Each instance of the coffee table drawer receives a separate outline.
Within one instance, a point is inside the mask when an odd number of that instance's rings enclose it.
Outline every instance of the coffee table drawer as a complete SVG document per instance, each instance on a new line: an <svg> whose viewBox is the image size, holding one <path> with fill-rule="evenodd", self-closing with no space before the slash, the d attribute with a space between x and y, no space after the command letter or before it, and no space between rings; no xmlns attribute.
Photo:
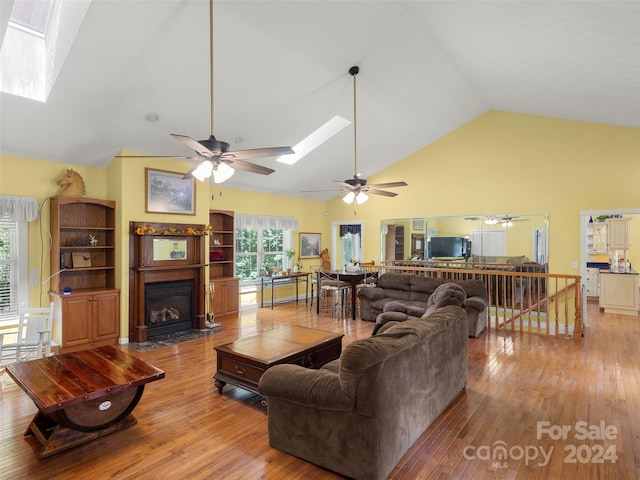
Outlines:
<svg viewBox="0 0 640 480"><path fill-rule="evenodd" d="M218 356L218 371L232 377L235 377L243 381L254 383L257 385L262 375L266 369L255 366L241 361L237 359L228 358L223 356Z"/></svg>

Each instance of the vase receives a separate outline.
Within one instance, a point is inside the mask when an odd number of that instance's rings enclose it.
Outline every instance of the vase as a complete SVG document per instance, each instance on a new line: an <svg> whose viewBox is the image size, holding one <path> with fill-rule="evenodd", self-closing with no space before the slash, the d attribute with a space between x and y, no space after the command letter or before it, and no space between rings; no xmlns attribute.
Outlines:
<svg viewBox="0 0 640 480"><path fill-rule="evenodd" d="M346 266L346 270L349 272L355 272L359 270L359 267L357 263L347 263Z"/></svg>
<svg viewBox="0 0 640 480"><path fill-rule="evenodd" d="M292 270L294 274L297 274L299 271L299 269L297 265L294 265Z"/></svg>

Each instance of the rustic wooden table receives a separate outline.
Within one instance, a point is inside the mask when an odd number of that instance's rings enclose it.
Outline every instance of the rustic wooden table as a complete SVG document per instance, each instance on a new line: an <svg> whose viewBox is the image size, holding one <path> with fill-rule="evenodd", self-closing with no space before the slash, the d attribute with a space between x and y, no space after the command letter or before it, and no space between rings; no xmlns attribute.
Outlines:
<svg viewBox="0 0 640 480"><path fill-rule="evenodd" d="M165 372L113 346L99 348L63 354L11 365L5 370L33 401L39 410L24 435L33 436L42 444L40 458L47 457L107 434L135 424L136 420L131 414L142 394L146 383L164 378Z"/></svg>

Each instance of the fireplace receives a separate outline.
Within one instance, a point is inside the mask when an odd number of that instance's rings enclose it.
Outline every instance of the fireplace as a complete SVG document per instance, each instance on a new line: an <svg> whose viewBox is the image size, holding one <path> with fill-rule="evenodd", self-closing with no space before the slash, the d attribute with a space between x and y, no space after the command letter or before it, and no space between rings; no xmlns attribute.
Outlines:
<svg viewBox="0 0 640 480"><path fill-rule="evenodd" d="M205 246L206 230L204 225L130 222L129 241L129 341L138 343L145 342L148 336L157 336L178 331L193 329L201 330L205 328L205 287L206 279Z"/></svg>
<svg viewBox="0 0 640 480"><path fill-rule="evenodd" d="M191 329L193 324L192 306L193 302L193 280L158 282L145 284L145 324L147 328L147 338Z"/></svg>

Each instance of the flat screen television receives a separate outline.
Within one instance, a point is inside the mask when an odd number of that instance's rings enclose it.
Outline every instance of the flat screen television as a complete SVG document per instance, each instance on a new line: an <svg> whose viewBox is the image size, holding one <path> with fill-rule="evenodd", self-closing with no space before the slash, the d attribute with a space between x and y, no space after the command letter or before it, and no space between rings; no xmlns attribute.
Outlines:
<svg viewBox="0 0 640 480"><path fill-rule="evenodd" d="M429 239L428 258L447 257L465 257L471 254L471 241L463 237L432 237Z"/></svg>

